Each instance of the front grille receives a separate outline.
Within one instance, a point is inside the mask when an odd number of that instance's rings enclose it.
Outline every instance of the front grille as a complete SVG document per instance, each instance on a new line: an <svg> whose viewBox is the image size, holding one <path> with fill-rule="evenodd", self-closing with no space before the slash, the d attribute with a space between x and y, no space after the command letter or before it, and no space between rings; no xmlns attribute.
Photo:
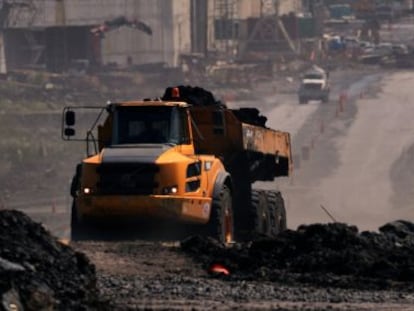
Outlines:
<svg viewBox="0 0 414 311"><path fill-rule="evenodd" d="M304 89L309 90L321 90L322 88L322 84L318 83L308 83L304 85Z"/></svg>
<svg viewBox="0 0 414 311"><path fill-rule="evenodd" d="M104 163L97 168L97 173L99 177L99 181L97 185L97 190L99 194L114 195L146 195L155 194L154 189L158 187L158 185L155 181L155 176L159 169L157 165L153 163Z"/></svg>

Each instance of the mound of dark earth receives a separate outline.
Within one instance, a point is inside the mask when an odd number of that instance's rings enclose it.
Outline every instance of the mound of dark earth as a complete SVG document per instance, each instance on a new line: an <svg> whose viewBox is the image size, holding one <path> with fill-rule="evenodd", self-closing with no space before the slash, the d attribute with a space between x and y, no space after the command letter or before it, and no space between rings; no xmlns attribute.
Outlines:
<svg viewBox="0 0 414 311"><path fill-rule="evenodd" d="M94 310L98 308L98 298L97 294L95 268L82 253L76 252L53 237L39 224L34 222L23 213L16 211L2 210L0 214L0 310Z"/></svg>
<svg viewBox="0 0 414 311"><path fill-rule="evenodd" d="M214 274L229 280L241 279L248 280L261 280L278 281L286 283L309 283L314 285L364 289L371 290L397 288L414 289L414 223L400 220L386 224L379 228L379 232L359 232L357 227L339 223L302 225L296 231L290 230L281 233L277 238L269 239L265 238L254 241L249 244L236 244L229 248L225 247L213 240L197 236L189 238L181 242L181 249L193 256L197 261L202 262L207 270L219 263L230 271L229 276L219 272Z"/></svg>

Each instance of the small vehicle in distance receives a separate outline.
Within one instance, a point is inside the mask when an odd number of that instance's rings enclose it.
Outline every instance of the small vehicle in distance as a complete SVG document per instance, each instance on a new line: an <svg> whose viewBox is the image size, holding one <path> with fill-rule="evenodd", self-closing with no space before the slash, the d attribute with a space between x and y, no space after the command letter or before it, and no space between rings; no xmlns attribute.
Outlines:
<svg viewBox="0 0 414 311"><path fill-rule="evenodd" d="M318 66L314 65L312 68L305 72L302 78L298 92L299 102L301 104L306 104L310 100L320 100L325 103L329 101L330 88L329 81L329 74L323 69Z"/></svg>

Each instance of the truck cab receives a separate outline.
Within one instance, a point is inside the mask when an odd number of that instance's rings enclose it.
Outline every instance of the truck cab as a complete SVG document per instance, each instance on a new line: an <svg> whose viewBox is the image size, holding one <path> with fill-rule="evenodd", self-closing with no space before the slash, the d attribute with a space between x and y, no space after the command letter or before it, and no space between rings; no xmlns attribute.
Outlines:
<svg viewBox="0 0 414 311"><path fill-rule="evenodd" d="M298 92L299 102L301 104L306 104L310 100L320 100L325 103L329 101L330 86L329 81L329 75L326 71L321 68L317 66L313 66L312 68L304 73L301 80Z"/></svg>

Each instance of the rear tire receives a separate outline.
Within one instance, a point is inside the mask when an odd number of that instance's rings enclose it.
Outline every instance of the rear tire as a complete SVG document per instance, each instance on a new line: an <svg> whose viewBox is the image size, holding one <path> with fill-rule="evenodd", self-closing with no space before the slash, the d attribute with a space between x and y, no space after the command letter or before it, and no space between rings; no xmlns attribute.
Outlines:
<svg viewBox="0 0 414 311"><path fill-rule="evenodd" d="M214 198L213 201L212 208L210 216L210 220L208 224L208 235L216 239L220 242L224 244L228 244L234 241L234 223L233 210L232 195L230 189L224 184L218 198Z"/></svg>
<svg viewBox="0 0 414 311"><path fill-rule="evenodd" d="M253 238L261 236L271 236L271 227L272 229L271 221L271 217L269 208L268 204L268 200L266 195L266 191L260 190L252 190L251 197L251 206L254 223L254 227L252 236Z"/></svg>
<svg viewBox="0 0 414 311"><path fill-rule="evenodd" d="M271 225L272 229L271 232L271 236L275 237L281 232L287 229L287 223L286 212L285 208L284 201L280 192L276 191L267 191L267 197L271 218Z"/></svg>

